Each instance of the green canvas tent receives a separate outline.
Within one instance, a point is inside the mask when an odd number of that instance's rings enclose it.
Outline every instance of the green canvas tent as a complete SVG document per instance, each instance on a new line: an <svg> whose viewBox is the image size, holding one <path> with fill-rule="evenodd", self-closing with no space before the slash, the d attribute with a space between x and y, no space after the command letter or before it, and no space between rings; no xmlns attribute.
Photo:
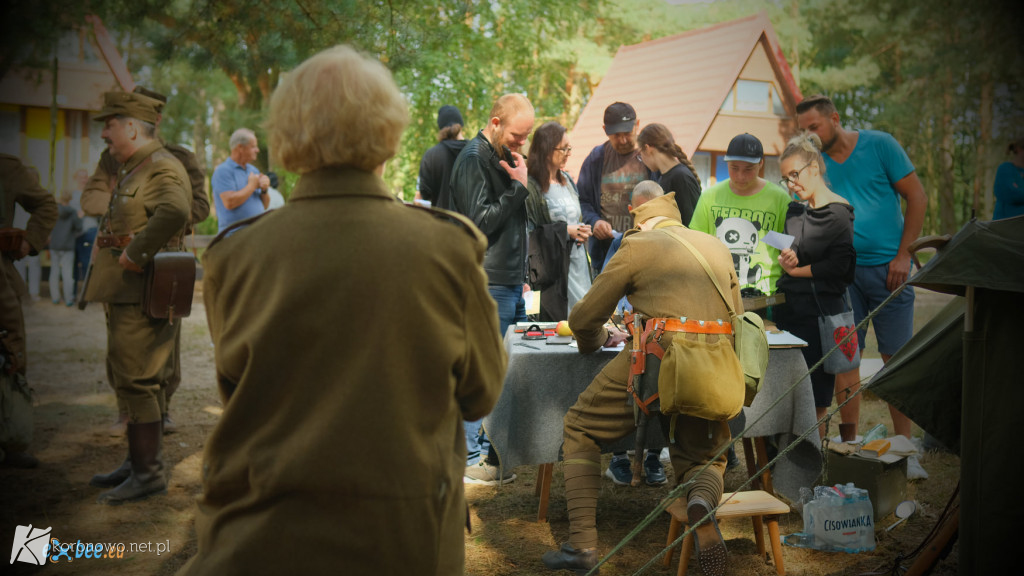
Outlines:
<svg viewBox="0 0 1024 576"><path fill-rule="evenodd" d="M959 296L890 360L889 364L872 379L868 386L882 398L900 407L911 419L948 446L958 448L961 458L959 545L959 574L997 574L1019 563L1014 550L1020 541L1017 532L1024 517L1024 499L1014 496L1024 465L1014 446L1024 405L1024 377L1020 363L1024 356L1024 343L1020 337L1024 327L1024 216L1004 220L968 222L909 282L915 286ZM957 373L955 363L959 362L963 368Z"/></svg>

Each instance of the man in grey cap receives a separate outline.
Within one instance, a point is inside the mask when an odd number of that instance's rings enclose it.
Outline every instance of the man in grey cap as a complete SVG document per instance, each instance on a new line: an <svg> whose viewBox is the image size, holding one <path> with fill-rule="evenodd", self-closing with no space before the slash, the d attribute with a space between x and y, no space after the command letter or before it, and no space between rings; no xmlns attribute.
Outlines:
<svg viewBox="0 0 1024 576"><path fill-rule="evenodd" d="M143 312L144 269L160 251L181 251L191 208L191 192L188 175L182 164L156 140L155 132L162 105L161 101L138 93L109 92L104 94L104 108L95 119L104 123L102 135L111 157L120 164L108 209L101 222L96 241L98 250L84 295L85 301L104 302L107 312L108 350L108 371L117 395L128 410L128 454L122 465L111 473L94 477L90 485L114 487L100 495L99 502L107 504L122 504L166 492L166 479L161 455L162 425L165 403L164 390L173 373L174 348L180 326L165 319L150 318ZM88 190L83 193L83 204L87 204L95 191Z"/></svg>
<svg viewBox="0 0 1024 576"><path fill-rule="evenodd" d="M439 109L437 118L438 134L438 142L425 153L421 161L417 186L416 199L430 201L434 207L450 209L450 177L452 168L459 154L466 145L463 130L463 119L457 107L450 105L444 105Z"/></svg>

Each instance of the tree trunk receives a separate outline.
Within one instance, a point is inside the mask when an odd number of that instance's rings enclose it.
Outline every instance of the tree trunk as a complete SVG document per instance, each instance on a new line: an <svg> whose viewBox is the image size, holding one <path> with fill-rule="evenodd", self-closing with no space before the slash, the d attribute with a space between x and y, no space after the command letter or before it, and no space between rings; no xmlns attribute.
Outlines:
<svg viewBox="0 0 1024 576"><path fill-rule="evenodd" d="M956 232L955 202L953 122L952 70L947 67L943 77L943 93L942 100L940 162L940 204L939 208L940 222L940 232L945 233L952 233Z"/></svg>
<svg viewBox="0 0 1024 576"><path fill-rule="evenodd" d="M991 74L983 71L980 75L981 90L979 115L980 121L980 136L977 142L976 155L976 166L974 184L974 194L973 211L976 218L987 219L991 214L990 206L993 206L993 189L988 180L989 173L987 156L992 140L993 102L994 83ZM984 201L981 200L984 193Z"/></svg>
<svg viewBox="0 0 1024 576"><path fill-rule="evenodd" d="M800 58L798 38L794 35L791 41L791 46L789 58L789 63L794 82L798 87L800 84ZM800 21L799 16L799 0L791 0L790 9L790 15L793 23L799 25Z"/></svg>

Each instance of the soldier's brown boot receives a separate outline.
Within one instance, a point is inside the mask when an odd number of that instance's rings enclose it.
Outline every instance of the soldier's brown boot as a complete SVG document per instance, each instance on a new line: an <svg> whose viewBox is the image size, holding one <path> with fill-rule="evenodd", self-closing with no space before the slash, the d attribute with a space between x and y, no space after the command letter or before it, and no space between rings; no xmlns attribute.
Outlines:
<svg viewBox="0 0 1024 576"><path fill-rule="evenodd" d="M167 493L167 485L161 453L162 433L162 421L141 424L128 423L127 432L129 447L130 474L120 485L99 495L98 502L104 504L115 505L142 500L154 495Z"/></svg>
<svg viewBox="0 0 1024 576"><path fill-rule="evenodd" d="M130 456L125 458L119 467L110 473L104 474L97 474L93 476L88 485L99 488L112 488L117 486L126 480L131 474Z"/></svg>

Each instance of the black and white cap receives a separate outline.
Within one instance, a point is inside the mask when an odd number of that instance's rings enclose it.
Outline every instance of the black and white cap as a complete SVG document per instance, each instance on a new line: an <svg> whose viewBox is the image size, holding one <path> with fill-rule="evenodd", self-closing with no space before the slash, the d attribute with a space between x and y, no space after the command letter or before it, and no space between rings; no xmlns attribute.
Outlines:
<svg viewBox="0 0 1024 576"><path fill-rule="evenodd" d="M724 158L726 162L733 161L737 161L746 162L754 164L759 163L763 157L763 146L759 139L749 133L745 133L734 137L730 142L726 154Z"/></svg>

